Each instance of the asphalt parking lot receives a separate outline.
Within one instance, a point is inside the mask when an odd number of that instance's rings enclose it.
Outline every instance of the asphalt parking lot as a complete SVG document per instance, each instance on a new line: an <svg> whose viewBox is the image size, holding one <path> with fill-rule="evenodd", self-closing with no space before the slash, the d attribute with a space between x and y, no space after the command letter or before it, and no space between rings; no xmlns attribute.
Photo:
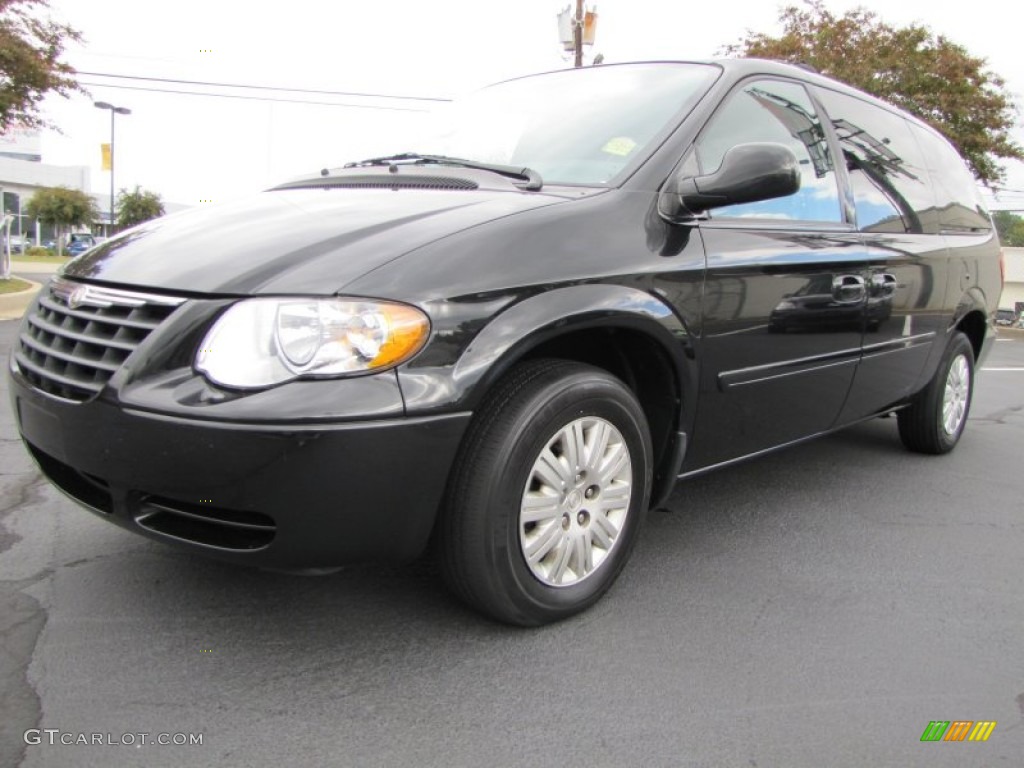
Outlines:
<svg viewBox="0 0 1024 768"><path fill-rule="evenodd" d="M662 766L1020 766L1024 760L1024 339L998 342L979 378L970 423L958 450L946 457L919 457L901 449L894 419L877 420L822 440L687 482L650 516L633 559L614 590L590 612L556 626L524 632L483 621L449 597L428 566L360 567L317 578L232 568L143 540L96 519L44 483L19 443L3 384L0 430L0 765L30 768L110 766ZM986 743L922 743L922 732L933 721L996 721ZM5 360L18 323L0 322L0 350ZM158 735L202 737L202 744L153 744Z"/></svg>

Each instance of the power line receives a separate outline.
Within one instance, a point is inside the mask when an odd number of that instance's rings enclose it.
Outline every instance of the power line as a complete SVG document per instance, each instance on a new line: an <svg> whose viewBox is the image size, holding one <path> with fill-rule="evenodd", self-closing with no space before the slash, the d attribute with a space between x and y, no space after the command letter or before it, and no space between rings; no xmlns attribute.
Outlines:
<svg viewBox="0 0 1024 768"><path fill-rule="evenodd" d="M258 85L214 82L155 77L122 75L109 73L88 72L79 70L77 74L87 76L164 83L179 85L196 85L200 86L289 92L322 95L389 99L436 102L451 102L449 98L386 94L365 92L355 92L337 91Z"/></svg>
<svg viewBox="0 0 1024 768"><path fill-rule="evenodd" d="M79 81L80 85L98 88L111 88L127 90L169 94L198 96L281 103L330 106L347 108L426 113L430 110L407 107L401 107L367 104L358 104L298 99L287 99L264 96L251 96L182 90L174 90L137 86L119 85Z"/></svg>

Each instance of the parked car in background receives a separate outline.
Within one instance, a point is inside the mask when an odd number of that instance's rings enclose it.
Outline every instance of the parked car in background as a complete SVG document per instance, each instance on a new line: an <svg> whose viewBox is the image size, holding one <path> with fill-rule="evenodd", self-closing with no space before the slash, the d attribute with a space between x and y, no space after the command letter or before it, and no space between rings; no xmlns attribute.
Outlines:
<svg viewBox="0 0 1024 768"><path fill-rule="evenodd" d="M1011 309L998 309L996 315L995 321L997 325L1004 326L1012 326L1017 318L1016 312Z"/></svg>
<svg viewBox="0 0 1024 768"><path fill-rule="evenodd" d="M530 626L565 618L597 602L625 566L647 510L661 503L678 481L882 415L896 413L899 437L909 450L939 455L955 448L967 423L976 367L988 350L1002 284L998 239L970 172L949 143L920 120L831 79L778 63L738 58L715 63L651 63L590 67L518 79L484 89L453 111L453 128L398 155L370 158L292 181L247 199L151 221L115 236L68 265L27 314L10 366L13 407L25 443L49 480L101 518L147 537L238 563L284 568L325 567L360 560L409 560L434 543L445 580L465 602L500 621Z"/></svg>
<svg viewBox="0 0 1024 768"><path fill-rule="evenodd" d="M9 239L10 243L10 252L13 254L23 254L32 244L29 238L24 235L11 234ZM6 248L6 240L0 236L0 249Z"/></svg>
<svg viewBox="0 0 1024 768"><path fill-rule="evenodd" d="M72 233L66 236L65 243L65 253L71 256L77 256L96 245L97 241L93 235L88 233Z"/></svg>

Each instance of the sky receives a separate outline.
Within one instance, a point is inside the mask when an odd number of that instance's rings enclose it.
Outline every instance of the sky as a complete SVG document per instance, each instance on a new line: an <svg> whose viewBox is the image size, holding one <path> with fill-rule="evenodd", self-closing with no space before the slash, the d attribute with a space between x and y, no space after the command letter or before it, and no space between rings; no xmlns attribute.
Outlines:
<svg viewBox="0 0 1024 768"><path fill-rule="evenodd" d="M503 4L464 0L388 0L302 0L259 4L246 0L178 0L168 4L135 0L50 0L50 16L78 28L85 40L68 48L65 59L77 69L90 94L46 99L44 112L61 130L42 135L43 161L52 164L90 166L93 191L108 192L111 174L101 170L100 144L110 140L110 112L93 107L94 100L129 108L132 114L115 118L115 186L153 190L169 202L191 205L222 201L267 188L279 182L351 160L415 149L408 140L428 118L428 109L444 109L444 100L506 78L572 66L558 43L556 16L569 0L511 0ZM702 6L672 0L599 0L597 38L587 57L601 52L606 63L663 59L707 59L749 31L777 33L780 5L759 0L727 0ZM944 0L903 0L898 5L870 0L860 3L825 0L825 5L837 14L859 5L875 10L883 20L896 25L920 22L985 59L1024 107L1024 66L1018 24L997 24L1006 7L991 0L977 0L966 15L963 3ZM132 76L337 92L414 97L404 99L201 86L126 79ZM1008 163L1006 187L1023 192L1001 194L993 208L1024 208L1024 163ZM154 93L150 88L223 94L219 96ZM1014 139L1024 146L1024 129L1019 124Z"/></svg>

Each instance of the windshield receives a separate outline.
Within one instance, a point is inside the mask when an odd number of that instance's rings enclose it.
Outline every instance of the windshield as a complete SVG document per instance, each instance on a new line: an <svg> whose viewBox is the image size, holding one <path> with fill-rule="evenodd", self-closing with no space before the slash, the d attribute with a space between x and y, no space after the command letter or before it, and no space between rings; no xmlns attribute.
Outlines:
<svg viewBox="0 0 1024 768"><path fill-rule="evenodd" d="M488 87L454 103L441 117L443 125L434 136L406 149L413 151L530 168L538 172L545 182L590 185L607 183L635 159L644 157L674 125L673 117L691 108L717 78L720 69L711 65L662 63L593 67L519 79Z"/></svg>

